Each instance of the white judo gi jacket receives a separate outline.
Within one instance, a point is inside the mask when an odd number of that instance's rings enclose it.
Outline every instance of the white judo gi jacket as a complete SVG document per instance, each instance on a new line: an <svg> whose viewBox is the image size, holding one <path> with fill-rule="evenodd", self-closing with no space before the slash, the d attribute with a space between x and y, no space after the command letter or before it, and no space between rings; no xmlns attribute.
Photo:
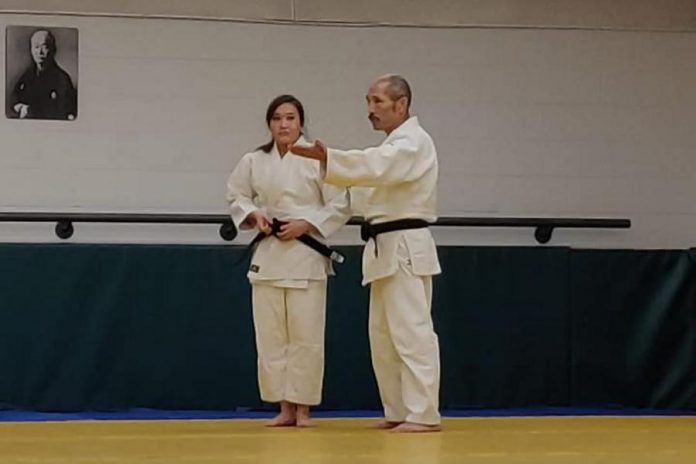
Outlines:
<svg viewBox="0 0 696 464"><path fill-rule="evenodd" d="M294 156L290 152L281 158L275 145L269 153L259 150L245 154L229 177L227 184L227 199L230 205L230 213L235 226L240 230L251 228L243 221L252 212L260 209L269 219L276 218L280 220L303 219L312 224L320 234L311 234L322 241L342 226L350 217L349 197L346 189L325 184L321 174L321 169L317 161ZM252 283L282 282L291 287L306 285L307 280L322 280L332 271L329 260L297 240L282 241L272 236L260 242L253 256L248 276ZM298 143L306 143L301 138Z"/></svg>
<svg viewBox="0 0 696 464"><path fill-rule="evenodd" d="M436 187L438 172L437 153L431 137L419 124L417 117L411 117L387 136L380 146L357 150L346 150L328 149L325 176L325 182L339 186L372 187L367 196L365 208L365 219L372 223L377 223L406 218L417 218L432 222L436 221ZM429 230L425 228L392 232L379 235L375 241L369 240L365 247L363 257L363 285L393 275L398 269L397 248L403 239L408 250L410 262L414 274L423 276L439 274L441 270L434 241ZM375 254L375 244L379 249Z"/></svg>

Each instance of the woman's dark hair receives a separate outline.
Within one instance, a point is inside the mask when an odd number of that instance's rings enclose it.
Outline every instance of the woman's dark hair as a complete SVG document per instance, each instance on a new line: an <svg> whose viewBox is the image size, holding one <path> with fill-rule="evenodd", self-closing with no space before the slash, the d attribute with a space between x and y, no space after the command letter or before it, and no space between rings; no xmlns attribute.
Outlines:
<svg viewBox="0 0 696 464"><path fill-rule="evenodd" d="M304 127L305 118L304 109L302 104L295 96L284 94L286 95L281 95L273 99L269 105L266 112L266 122L269 127L274 114L278 107L286 103L294 105L298 112L300 120L301 127ZM269 142L258 147L257 150L261 150L268 154L271 151L275 143L272 138Z"/></svg>

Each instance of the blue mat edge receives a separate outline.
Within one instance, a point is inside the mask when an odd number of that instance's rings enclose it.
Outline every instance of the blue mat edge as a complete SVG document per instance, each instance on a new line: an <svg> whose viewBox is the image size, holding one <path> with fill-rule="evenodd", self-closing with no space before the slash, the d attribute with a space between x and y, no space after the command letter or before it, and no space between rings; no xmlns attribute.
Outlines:
<svg viewBox="0 0 696 464"><path fill-rule="evenodd" d="M198 411L194 410L178 411L171 411L147 409L134 409L122 411L49 412L14 410L0 410L0 422L80 421L95 420L205 420L228 419L259 419L272 417L275 412L244 409L225 411ZM556 416L696 416L696 410L635 409L619 408L557 408L487 409L447 410L441 411L443 417L533 417ZM360 418L381 417L381 412L372 410L318 410L311 412L314 418Z"/></svg>

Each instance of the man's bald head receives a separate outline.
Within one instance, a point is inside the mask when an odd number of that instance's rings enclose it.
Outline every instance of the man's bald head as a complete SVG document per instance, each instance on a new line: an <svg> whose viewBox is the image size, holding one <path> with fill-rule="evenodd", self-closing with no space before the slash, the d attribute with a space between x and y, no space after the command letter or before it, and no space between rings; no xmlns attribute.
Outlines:
<svg viewBox="0 0 696 464"><path fill-rule="evenodd" d="M388 134L398 127L410 117L409 110L412 96L410 87L407 81L401 76L394 74L388 74L380 77L375 80L370 87L367 97L368 111L368 116L375 130L383 130Z"/></svg>
<svg viewBox="0 0 696 464"><path fill-rule="evenodd" d="M373 85L380 83L386 84L384 88L386 92L393 101L396 101L404 96L407 102L405 107L409 110L412 99L412 94L410 86L406 79L400 75L396 74L386 74L376 79Z"/></svg>

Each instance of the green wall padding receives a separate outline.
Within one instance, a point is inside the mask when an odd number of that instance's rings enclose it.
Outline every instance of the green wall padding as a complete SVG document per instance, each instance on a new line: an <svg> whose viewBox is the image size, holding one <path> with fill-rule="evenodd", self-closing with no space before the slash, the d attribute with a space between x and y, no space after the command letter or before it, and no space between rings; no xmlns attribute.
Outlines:
<svg viewBox="0 0 696 464"><path fill-rule="evenodd" d="M573 251L571 266L573 331L571 335L573 404L594 405L612 404L635 407L696 409L696 268L694 251L587 251Z"/></svg>
<svg viewBox="0 0 696 464"><path fill-rule="evenodd" d="M569 316L568 311L568 248L482 248L449 247L440 249L443 273L436 281L434 296L434 318L440 338L442 365L442 403L452 408L489 407L499 408L526 405L565 405L568 401Z"/></svg>
<svg viewBox="0 0 696 464"><path fill-rule="evenodd" d="M230 246L27 244L0 244L0 407L53 411L114 410L134 408L227 410L242 407L261 408L256 387L256 365L248 287L244 266L234 266L243 248ZM693 251L578 250L546 247L440 247L444 275L436 278L433 314L440 341L442 361L441 403L444 408L496 408L538 406L618 406L696 409L696 271ZM379 409L379 398L371 369L367 333L367 289L360 287L360 248L342 247L349 260L330 282L326 342L326 370L323 407L329 409Z"/></svg>

